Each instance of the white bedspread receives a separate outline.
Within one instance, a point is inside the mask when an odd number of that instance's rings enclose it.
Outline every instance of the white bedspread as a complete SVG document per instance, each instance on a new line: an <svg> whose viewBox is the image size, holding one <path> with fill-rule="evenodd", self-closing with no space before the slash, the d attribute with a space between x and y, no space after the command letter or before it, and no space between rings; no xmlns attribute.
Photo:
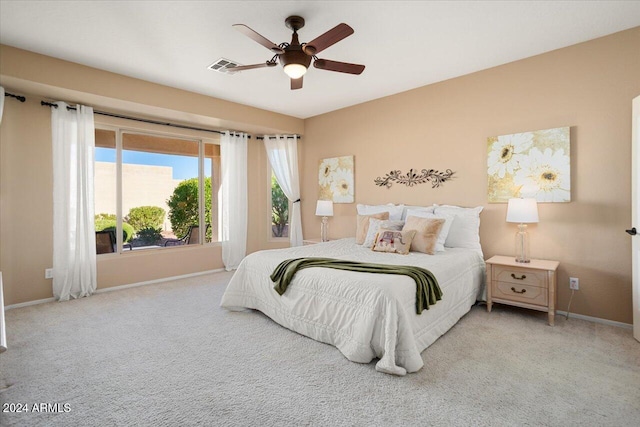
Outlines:
<svg viewBox="0 0 640 427"><path fill-rule="evenodd" d="M483 290L485 266L481 252L467 249L451 249L431 255L412 252L407 255L379 253L355 244L355 239L349 238L319 244L292 248L262 251L251 254L244 259L229 283L221 301L221 306L231 310L257 309L281 325L316 340L334 345L352 362L368 363L375 358L380 359L376 366L377 371L398 375L417 371L424 365L420 353L454 325L472 306ZM373 263L407 265L416 265L430 270L436 277L443 293L442 300L417 316L415 310L416 284L410 277L382 274L353 272L323 268L310 268L298 271L284 295L278 296L269 277L278 264L285 259L301 257L327 257Z"/></svg>

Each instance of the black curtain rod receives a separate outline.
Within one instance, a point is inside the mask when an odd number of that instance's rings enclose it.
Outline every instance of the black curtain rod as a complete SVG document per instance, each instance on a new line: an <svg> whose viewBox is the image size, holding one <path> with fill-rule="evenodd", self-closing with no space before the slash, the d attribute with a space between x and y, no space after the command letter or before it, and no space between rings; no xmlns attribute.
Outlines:
<svg viewBox="0 0 640 427"><path fill-rule="evenodd" d="M191 130L217 133L223 135L225 132L209 129L199 128L195 127L148 119L144 119L122 115L96 110L94 110L94 114L102 115L117 118L159 125ZM26 101L26 97L5 92L5 96L14 98L23 103ZM41 106L46 106L58 108L57 104L45 101L41 101ZM76 110L76 108L72 106L67 106L67 110ZM230 133L235 135L241 132L234 131L230 131ZM257 136L256 139L263 141L264 137ZM251 139L251 135L247 135L247 139ZM303 138L299 135L295 135L299 139ZM291 138L294 136L286 136L286 138Z"/></svg>
<svg viewBox="0 0 640 427"><path fill-rule="evenodd" d="M111 117L147 123L167 126L185 129L200 131L217 133L223 135L225 132L209 129L200 128L184 125L176 124L168 122L165 122L148 119L144 119L122 115L96 110L94 110L94 114L97 114ZM46 106L58 108L57 104L45 101L41 101L41 106ZM76 108L72 106L67 106L67 110L76 110ZM237 131L230 131L230 133L235 135L241 133ZM264 137L257 136L256 139L263 141ZM18 97L18 99L22 98L21 102L24 102L24 97ZM251 135L247 135L247 139L251 139ZM299 135L295 135L299 139L303 138ZM292 138L292 136L285 136L288 138ZM16 95L8 95L12 97Z"/></svg>
<svg viewBox="0 0 640 427"><path fill-rule="evenodd" d="M149 119L145 119L122 115L107 112L96 110L94 110L94 114L102 115L117 118L153 124L161 125L178 128L199 131L209 132L221 134L226 133L221 131L209 129L200 128L184 125L177 124L168 122L158 121ZM41 106L47 106L51 107L58 108L57 104L44 101L41 101ZM67 106L67 110L76 110L76 107L71 106ZM230 134L236 134L241 133L234 131L230 131ZM247 135L248 139L252 136Z"/></svg>
<svg viewBox="0 0 640 427"><path fill-rule="evenodd" d="M299 139L302 139L301 135L292 135L292 136L286 135L288 136L283 136L288 139L295 137L294 136L295 136ZM257 136L256 139L260 140L264 140L264 136Z"/></svg>
<svg viewBox="0 0 640 427"><path fill-rule="evenodd" d="M5 96L12 97L23 103L27 100L26 99L24 96L16 95L11 93L5 92Z"/></svg>

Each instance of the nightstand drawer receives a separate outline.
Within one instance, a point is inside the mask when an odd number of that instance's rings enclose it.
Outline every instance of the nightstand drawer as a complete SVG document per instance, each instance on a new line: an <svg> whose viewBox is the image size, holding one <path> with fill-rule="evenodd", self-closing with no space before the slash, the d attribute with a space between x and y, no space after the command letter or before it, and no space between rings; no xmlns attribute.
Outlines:
<svg viewBox="0 0 640 427"><path fill-rule="evenodd" d="M542 287L547 288L547 279L546 281L547 272L545 271L528 269L524 268L522 269L500 266L494 266L494 275L493 280L500 282L504 282L518 285Z"/></svg>
<svg viewBox="0 0 640 427"><path fill-rule="evenodd" d="M548 291L546 287L534 286L518 283L518 284L503 282L494 282L492 290L492 297L496 299L503 299L511 301L515 301L542 306L548 306Z"/></svg>

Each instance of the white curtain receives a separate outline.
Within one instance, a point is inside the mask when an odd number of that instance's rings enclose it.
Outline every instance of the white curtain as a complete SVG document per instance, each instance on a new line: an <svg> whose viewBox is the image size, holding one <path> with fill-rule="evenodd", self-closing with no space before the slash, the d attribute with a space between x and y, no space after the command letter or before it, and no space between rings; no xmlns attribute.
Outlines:
<svg viewBox="0 0 640 427"><path fill-rule="evenodd" d="M93 293L97 287L96 270L96 255L94 213L94 166L95 132L92 108L78 105L75 110L68 110L66 103L58 102L58 108L52 108L53 189L53 293L55 298L60 301L87 296Z"/></svg>
<svg viewBox="0 0 640 427"><path fill-rule="evenodd" d="M264 135L264 142L268 158L277 181L283 191L287 197L292 203L292 210L289 216L289 236L291 246L302 246L303 240L300 205L300 191L298 167L297 144L297 136L279 136L281 135L270 136Z"/></svg>
<svg viewBox="0 0 640 427"><path fill-rule="evenodd" d="M248 207L247 202L247 134L231 134L227 131L222 135L220 148L221 164L221 186L219 196L219 216L222 246L222 259L227 271L236 269L246 254L247 226Z"/></svg>

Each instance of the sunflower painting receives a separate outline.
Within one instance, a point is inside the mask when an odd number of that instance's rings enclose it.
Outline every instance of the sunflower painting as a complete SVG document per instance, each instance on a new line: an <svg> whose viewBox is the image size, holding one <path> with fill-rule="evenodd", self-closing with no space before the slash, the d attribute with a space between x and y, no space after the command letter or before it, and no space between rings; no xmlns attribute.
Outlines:
<svg viewBox="0 0 640 427"><path fill-rule="evenodd" d="M335 203L354 203L354 156L339 157L324 159L320 161L319 170L319 200L331 200Z"/></svg>
<svg viewBox="0 0 640 427"><path fill-rule="evenodd" d="M488 138L488 202L493 203L507 202L509 198L519 197L534 198L539 202L570 202L570 127L557 128Z"/></svg>

